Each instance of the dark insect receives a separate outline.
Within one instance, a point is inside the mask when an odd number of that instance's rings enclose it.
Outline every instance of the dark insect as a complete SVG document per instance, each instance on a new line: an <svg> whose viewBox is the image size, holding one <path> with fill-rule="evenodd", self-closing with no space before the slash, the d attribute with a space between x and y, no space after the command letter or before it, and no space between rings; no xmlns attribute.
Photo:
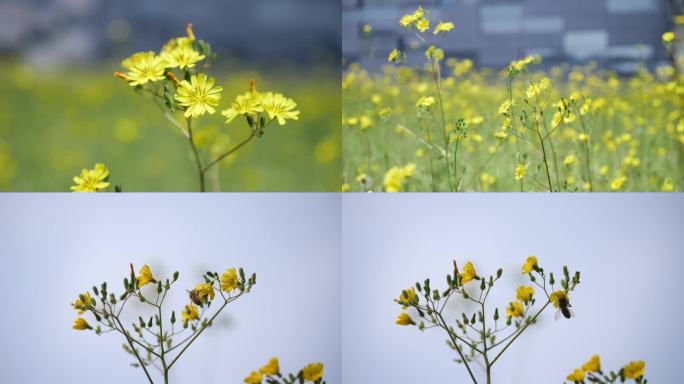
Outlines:
<svg viewBox="0 0 684 384"><path fill-rule="evenodd" d="M572 307L567 298L560 298L558 303L559 305L559 309L555 315L555 319L558 320L559 319L561 314L567 319L574 317L574 312L569 308Z"/></svg>
<svg viewBox="0 0 684 384"><path fill-rule="evenodd" d="M199 306L200 306L203 304L201 299L196 290L192 289L194 290L189 291L189 297L193 303Z"/></svg>

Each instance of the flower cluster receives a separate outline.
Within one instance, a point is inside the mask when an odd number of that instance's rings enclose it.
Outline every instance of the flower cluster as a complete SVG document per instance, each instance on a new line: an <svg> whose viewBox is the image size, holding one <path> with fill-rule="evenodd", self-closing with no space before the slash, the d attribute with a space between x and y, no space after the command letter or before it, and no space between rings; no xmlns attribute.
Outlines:
<svg viewBox="0 0 684 384"><path fill-rule="evenodd" d="M136 359L132 365L143 370L149 382L153 382L150 371L151 367L157 368L164 378L164 382L168 384L168 373L181 356L200 334L210 327L226 306L250 291L256 280L256 274L246 277L243 269L228 268L224 273L207 272L203 275L202 282L189 291L189 302L181 311L172 310L169 314L163 305L168 293L178 280L179 272L175 272L171 278L156 277L148 265L143 265L137 273L131 263L129 276L123 279L123 293L119 294L110 291L107 282L92 287L92 296L90 290L80 294L71 305L78 315L72 326L74 330L85 331L89 330L98 335L112 332L119 334L125 338L124 350ZM136 300L150 307L154 313L151 317L140 314L134 322L127 327L124 323L122 313L129 300ZM91 323L82 316L89 313L92 317ZM181 326L177 326L178 318L179 313ZM215 310L211 311L211 305L215 304Z"/></svg>
<svg viewBox="0 0 684 384"><path fill-rule="evenodd" d="M599 355L593 355L586 363L569 374L566 378L567 381L577 384L592 383L606 384L611 383L624 382L627 380L634 380L635 383L648 383L647 379L644 377L645 373L645 361L632 361L623 366L620 370L607 372L602 371Z"/></svg>
<svg viewBox="0 0 684 384"><path fill-rule="evenodd" d="M446 276L446 289L434 289L429 278L403 290L395 301L403 308L394 323L401 326L415 326L422 331L433 328L442 329L448 336L447 343L458 355L456 361L464 364L472 381L477 382L472 367L478 365L484 368L489 383L492 367L513 342L531 325L535 323L544 310L551 305L557 308L567 318L571 318L569 295L580 282L580 275L577 271L571 276L567 267L564 266L559 288L555 288L556 281L553 273L547 274L539 264L536 256L529 256L522 265L522 274L528 276L532 285L520 285L515 292L515 298L505 306L505 320L501 319L499 308L489 308L486 302L495 283L502 277L503 269L498 269L495 274L487 276L479 273L471 261L466 262L461 270L453 261L453 271ZM448 302L460 298L475 306L476 310L468 314L467 309L454 319L446 319L444 310ZM542 296L541 306L536 306L538 296L532 284L536 286Z"/></svg>
<svg viewBox="0 0 684 384"><path fill-rule="evenodd" d="M278 358L273 357L262 367L255 371L253 371L244 379L244 383L251 384L262 384L262 382L269 384L290 384L310 382L317 384L326 384L323 378L324 372L324 367L323 363L312 363L307 365L295 374L291 373L287 374L281 373Z"/></svg>
<svg viewBox="0 0 684 384"><path fill-rule="evenodd" d="M193 126L193 119L215 114L221 102L223 87L216 84L216 79L203 72L216 57L209 44L195 36L190 23L186 30L187 36L173 38L166 43L158 53L152 51L138 52L123 60L122 65L124 72L115 72L115 76L124 80L136 90L148 94L169 120L188 139L196 166L200 182L200 190L205 191L205 176L208 171L241 148L253 139L263 135L267 126L274 122L281 126L286 125L289 120L299 120L299 113L296 102L280 93L270 92L257 92L254 80L251 81L250 88L246 93L238 94L230 106L220 113L226 118L226 123L231 123L239 116L243 116L250 131L246 138L232 147L227 149L207 160L199 152L199 147L196 136L201 132L201 126ZM185 128L172 113L181 110L186 121Z"/></svg>

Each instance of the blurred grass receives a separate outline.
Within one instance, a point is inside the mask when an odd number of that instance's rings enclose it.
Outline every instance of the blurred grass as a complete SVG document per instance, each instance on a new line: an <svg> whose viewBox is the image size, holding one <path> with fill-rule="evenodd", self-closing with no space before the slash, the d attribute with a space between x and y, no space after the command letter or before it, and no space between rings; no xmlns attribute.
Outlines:
<svg viewBox="0 0 684 384"><path fill-rule="evenodd" d="M104 163L110 170L110 181L128 191L198 191L198 183L190 148L187 141L152 102L112 75L118 65L40 73L27 67L9 63L0 63L0 164L0 191L69 191L73 178L83 167L92 168L95 163ZM258 90L280 92L295 100L301 113L300 119L281 127L275 124L268 127L263 137L254 140L220 166L220 191L337 191L340 183L340 103L339 72L333 68L319 68L307 73L289 69L258 73L245 70L217 73L219 65L209 71L225 89L218 110L226 109L236 95L248 90L250 77L257 79ZM214 115L201 117L193 125L199 140L218 132L228 133L231 143L237 143L249 134L245 121L237 119L227 126L218 112ZM203 148L203 153L206 163L208 154L207 148Z"/></svg>

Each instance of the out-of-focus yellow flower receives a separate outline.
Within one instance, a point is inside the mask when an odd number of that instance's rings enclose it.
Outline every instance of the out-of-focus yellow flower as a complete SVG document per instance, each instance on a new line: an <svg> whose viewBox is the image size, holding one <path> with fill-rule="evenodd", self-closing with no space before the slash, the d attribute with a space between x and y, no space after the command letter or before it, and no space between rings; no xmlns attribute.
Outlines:
<svg viewBox="0 0 684 384"><path fill-rule="evenodd" d="M312 363L305 366L302 370L302 379L313 382L322 378L324 373L324 367L323 363Z"/></svg>
<svg viewBox="0 0 684 384"><path fill-rule="evenodd" d="M623 373L625 377L629 379L635 379L643 376L645 369L645 361L633 361L626 364L623 368Z"/></svg>
<svg viewBox="0 0 684 384"><path fill-rule="evenodd" d="M229 292L237 288L238 284L238 276L235 268L230 268L220 276L220 287L222 291Z"/></svg>
<svg viewBox="0 0 684 384"><path fill-rule="evenodd" d="M178 48L160 53L161 57L164 62L164 66L167 68L180 68L178 69L194 68L197 62L202 60L206 57L200 54L192 48L186 47L178 47Z"/></svg>
<svg viewBox="0 0 684 384"><path fill-rule="evenodd" d="M186 107L184 117L197 117L206 113L215 114L215 109L221 97L221 93L223 89L221 86L214 86L216 80L212 77L207 77L204 73L200 73L191 77L190 82L183 80L175 95L175 99L179 102L180 105Z"/></svg>
<svg viewBox="0 0 684 384"><path fill-rule="evenodd" d="M343 183L341 186L340 191L343 192L348 192L350 189L350 185L347 183Z"/></svg>
<svg viewBox="0 0 684 384"><path fill-rule="evenodd" d="M526 91L526 96L528 99L539 95L543 92L549 87L551 83L550 79L543 77L539 82L535 83L531 83L528 87Z"/></svg>
<svg viewBox="0 0 684 384"><path fill-rule="evenodd" d="M399 61L400 57L400 52L398 49L394 49L389 53L388 58L388 62L396 63Z"/></svg>
<svg viewBox="0 0 684 384"><path fill-rule="evenodd" d="M522 317L524 312L524 306L522 302L518 301L513 301L507 306L506 311L506 315L511 318L513 318Z"/></svg>
<svg viewBox="0 0 684 384"><path fill-rule="evenodd" d="M442 49L438 48L433 45L432 45L426 49L425 54L426 58L429 60L433 60L433 59L438 62L444 59L444 52Z"/></svg>
<svg viewBox="0 0 684 384"><path fill-rule="evenodd" d="M142 287L147 284L154 281L154 280L150 267L146 264L144 265L143 265L139 272L139 274L136 278L138 285L138 287Z"/></svg>
<svg viewBox="0 0 684 384"><path fill-rule="evenodd" d="M466 284L467 283L475 278L477 274L474 266L472 262L469 261L465 263L463 270L460 274L462 284Z"/></svg>
<svg viewBox="0 0 684 384"><path fill-rule="evenodd" d="M415 323L412 319L407 313L403 312L398 315L398 316L395 323L398 325L406 326L409 325L415 325Z"/></svg>
<svg viewBox="0 0 684 384"><path fill-rule="evenodd" d="M621 176L617 177L611 182L610 187L612 190L616 191L621 189L627 180L628 179L624 176Z"/></svg>
<svg viewBox="0 0 684 384"><path fill-rule="evenodd" d="M522 286L522 285L517 288L516 293L516 298L522 302L526 302L530 301L533 297L535 292L533 288L534 287L526 286Z"/></svg>
<svg viewBox="0 0 684 384"><path fill-rule="evenodd" d="M436 27L434 28L433 33L434 35L438 35L440 33L446 34L446 33L454 28L454 24L451 22L444 22L440 21Z"/></svg>
<svg viewBox="0 0 684 384"><path fill-rule="evenodd" d="M251 384L261 384L263 379L262 375L260 372L254 371L252 372L251 372L249 376L248 376L244 379L244 383Z"/></svg>
<svg viewBox="0 0 684 384"><path fill-rule="evenodd" d="M434 97L428 96L423 96L416 102L416 106L419 108L424 109L426 110L431 108L435 103L436 102Z"/></svg>
<svg viewBox="0 0 684 384"><path fill-rule="evenodd" d="M668 43L670 43L675 40L676 36L674 32L670 31L663 33L662 37L662 41L667 44Z"/></svg>
<svg viewBox="0 0 684 384"><path fill-rule="evenodd" d="M362 27L362 32L367 35L371 33L373 29L371 25L369 24L364 24Z"/></svg>
<svg viewBox="0 0 684 384"><path fill-rule="evenodd" d="M267 376L272 376L277 375L280 373L279 366L279 362L277 357L273 357L267 362L268 363L259 369L259 373L260 373Z"/></svg>
<svg viewBox="0 0 684 384"><path fill-rule="evenodd" d="M399 192L403 190L404 181L412 177L414 171L416 167L415 163L409 163L402 167L393 167L388 170L385 174L383 179L383 183L385 192Z"/></svg>
<svg viewBox="0 0 684 384"><path fill-rule="evenodd" d="M420 18L415 22L415 26L418 31L423 32L427 31L430 27L430 21L426 18Z"/></svg>
<svg viewBox="0 0 684 384"><path fill-rule="evenodd" d="M269 92L263 96L262 103L263 108L271 120L276 119L281 126L286 124L286 119L294 120L298 120L299 118L300 111L296 110L295 109L297 105L292 99L286 97L281 94Z"/></svg>
<svg viewBox="0 0 684 384"><path fill-rule="evenodd" d="M77 317L77 318L74 322L72 328L76 330L82 330L91 329L91 327L87 322L86 320L81 317Z"/></svg>
<svg viewBox="0 0 684 384"><path fill-rule="evenodd" d="M674 190L674 185L672 179L668 178L664 179L664 180L661 188L662 192L673 192Z"/></svg>
<svg viewBox="0 0 684 384"><path fill-rule="evenodd" d="M490 187L496 183L496 177L491 174L487 172L483 172L480 176L480 180L482 184L482 189L484 192L488 191ZM494 153L495 152L495 148L493 152L490 149L490 153Z"/></svg>
<svg viewBox="0 0 684 384"><path fill-rule="evenodd" d="M595 354L596 355L591 356L589 360L580 368L587 373L592 372L597 372L601 370L600 365L600 359L599 355Z"/></svg>
<svg viewBox="0 0 684 384"><path fill-rule="evenodd" d="M136 86L145 84L148 82L152 82L162 80L165 78L164 72L165 68L165 63L163 59L152 51L146 52L139 52L122 61L122 66L129 71L122 77L132 86Z"/></svg>
<svg viewBox="0 0 684 384"><path fill-rule="evenodd" d="M568 375L566 379L573 382L582 381L585 379L585 373L580 369L575 369L573 372Z"/></svg>
<svg viewBox="0 0 684 384"><path fill-rule="evenodd" d="M531 273L538 264L537 258L534 256L528 256L522 267L522 274L527 274Z"/></svg>
<svg viewBox="0 0 684 384"><path fill-rule="evenodd" d="M209 300L213 300L215 296L215 292L212 284L208 283L203 283L197 285L193 290L198 297L202 302L206 302Z"/></svg>
<svg viewBox="0 0 684 384"><path fill-rule="evenodd" d="M577 160L576 156L573 154L568 154L564 159L563 163L566 165L570 166L574 164Z"/></svg>
<svg viewBox="0 0 684 384"><path fill-rule="evenodd" d="M109 172L105 165L98 162L93 169L82 169L80 175L73 178L76 185L71 187L72 192L97 192L108 187L110 184L107 180L109 176Z"/></svg>
<svg viewBox="0 0 684 384"><path fill-rule="evenodd" d="M520 163L518 164L517 164L515 169L514 176L515 180L520 180L524 178L526 174L527 165Z"/></svg>
<svg viewBox="0 0 684 384"><path fill-rule="evenodd" d="M560 301L564 299L567 303L568 297L568 296L566 292L561 290L559 290L552 292L552 293L549 297L549 299L555 308L560 308Z"/></svg>

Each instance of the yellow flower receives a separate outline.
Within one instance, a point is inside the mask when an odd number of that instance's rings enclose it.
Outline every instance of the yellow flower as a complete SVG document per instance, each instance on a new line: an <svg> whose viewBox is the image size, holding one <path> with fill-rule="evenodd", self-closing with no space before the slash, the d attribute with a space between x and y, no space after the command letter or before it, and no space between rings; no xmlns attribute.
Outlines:
<svg viewBox="0 0 684 384"><path fill-rule="evenodd" d="M515 180L520 180L525 177L526 173L526 170L527 166L521 163L520 163L516 165L514 176Z"/></svg>
<svg viewBox="0 0 684 384"><path fill-rule="evenodd" d="M341 192L348 192L350 189L350 185L347 183L343 183L340 188Z"/></svg>
<svg viewBox="0 0 684 384"><path fill-rule="evenodd" d="M154 281L154 279L151 271L149 266L145 264L140 270L139 274L136 278L138 285L138 287L142 287L147 284Z"/></svg>
<svg viewBox="0 0 684 384"><path fill-rule="evenodd" d="M394 300L399 304L404 306L402 307L405 308L409 305L418 303L419 299L413 287L410 288L405 290L406 294L405 296L403 290L398 299Z"/></svg>
<svg viewBox="0 0 684 384"><path fill-rule="evenodd" d="M566 379L569 381L573 381L574 382L579 381L583 381L585 378L585 373L580 369L575 369L572 373L568 375Z"/></svg>
<svg viewBox="0 0 684 384"><path fill-rule="evenodd" d="M444 59L444 52L442 49L438 48L433 45L432 45L425 50L425 55L428 60L432 60L433 59L438 62Z"/></svg>
<svg viewBox="0 0 684 384"><path fill-rule="evenodd" d="M197 117L207 113L211 114L215 113L214 107L218 105L223 88L220 86L214 87L215 81L214 77L207 77L204 73L200 73L191 77L190 82L183 80L176 93L175 98L181 106L186 107L184 117Z"/></svg>
<svg viewBox="0 0 684 384"><path fill-rule="evenodd" d="M262 382L262 374L256 371L252 371L251 374L244 379L244 383L251 384L261 384Z"/></svg>
<svg viewBox="0 0 684 384"><path fill-rule="evenodd" d="M670 31L663 33L662 37L662 41L667 44L668 43L670 43L675 40L676 36L674 32Z"/></svg>
<svg viewBox="0 0 684 384"><path fill-rule="evenodd" d="M399 61L400 55L400 51L397 49L393 49L390 53L388 57L388 62L390 62L395 63Z"/></svg>
<svg viewBox="0 0 684 384"><path fill-rule="evenodd" d="M623 371L625 378L634 379L644 376L645 365L645 361L632 361L627 364L623 367Z"/></svg>
<svg viewBox="0 0 684 384"><path fill-rule="evenodd" d="M530 301L533 297L535 292L533 288L534 287L526 286L522 286L522 285L517 288L516 293L516 298L521 301L526 302Z"/></svg>
<svg viewBox="0 0 684 384"><path fill-rule="evenodd" d="M324 371L324 367L323 363L312 363L305 366L302 370L302 379L309 381L315 381L321 379L323 376Z"/></svg>
<svg viewBox="0 0 684 384"><path fill-rule="evenodd" d="M122 66L128 70L125 76L125 78L131 86L135 86L142 85L148 82L152 82L162 80L164 79L165 63L163 59L152 51L146 52L139 52L122 61Z"/></svg>
<svg viewBox="0 0 684 384"><path fill-rule="evenodd" d="M174 50L184 48L188 48L192 49L193 46L194 36L190 37L179 37L170 39L167 43L165 43L160 52L162 54L170 52Z"/></svg>
<svg viewBox="0 0 684 384"><path fill-rule="evenodd" d="M474 278L477 274L474 265L469 260L464 266L463 270L460 274L462 284L465 284L474 279Z"/></svg>
<svg viewBox="0 0 684 384"><path fill-rule="evenodd" d="M444 22L440 21L436 27L434 28L433 33L434 35L438 35L440 33L446 34L446 33L454 28L454 24L450 22Z"/></svg>
<svg viewBox="0 0 684 384"><path fill-rule="evenodd" d="M415 26L418 31L423 32L427 31L430 27L430 22L428 19L424 18L420 18L415 22Z"/></svg>
<svg viewBox="0 0 684 384"><path fill-rule="evenodd" d="M672 179L668 178L666 178L663 182L661 190L663 191L661 192L673 192L674 190L674 185Z"/></svg>
<svg viewBox="0 0 684 384"><path fill-rule="evenodd" d="M544 77L537 83L531 83L528 87L526 91L526 96L528 99L537 96L547 89L549 86L551 82L548 78Z"/></svg>
<svg viewBox="0 0 684 384"><path fill-rule="evenodd" d="M576 161L577 160L575 155L571 154L565 157L563 162L564 164L569 166L575 163Z"/></svg>
<svg viewBox="0 0 684 384"><path fill-rule="evenodd" d="M508 317L522 317L524 312L524 304L519 301L512 301L506 309L506 313Z"/></svg>
<svg viewBox="0 0 684 384"><path fill-rule="evenodd" d="M567 293L561 290L553 291L549 298L555 308L559 308L560 306L560 301L563 300L568 301L568 297Z"/></svg>
<svg viewBox="0 0 684 384"><path fill-rule="evenodd" d="M370 34L372 31L372 26L368 24L364 24L362 27L362 32L365 34Z"/></svg>
<svg viewBox="0 0 684 384"><path fill-rule="evenodd" d="M185 306L181 314L182 323L184 327L186 327L188 323L195 320L199 320L199 312L198 307L191 303Z"/></svg>
<svg viewBox="0 0 684 384"><path fill-rule="evenodd" d="M402 191L404 181L412 177L414 171L416 167L415 163L409 163L403 167L393 167L388 170L385 174L383 179L383 183L385 192L398 192Z"/></svg>
<svg viewBox="0 0 684 384"><path fill-rule="evenodd" d="M294 110L297 105L292 99L286 97L281 94L269 92L263 96L262 103L263 108L271 120L276 119L281 126L286 124L286 119L298 120L299 118L300 111Z"/></svg>
<svg viewBox="0 0 684 384"><path fill-rule="evenodd" d="M215 296L213 285L208 283L201 283L203 284L198 284L193 290L197 295L202 302L206 302L208 299L213 300Z"/></svg>
<svg viewBox="0 0 684 384"><path fill-rule="evenodd" d="M595 354L580 368L587 373L592 372L597 372L601 370L600 367L600 358L599 356Z"/></svg>
<svg viewBox="0 0 684 384"><path fill-rule="evenodd" d="M621 189L626 181L627 181L627 178L623 176L621 176L616 178L611 182L610 186L612 190L616 191Z"/></svg>
<svg viewBox="0 0 684 384"><path fill-rule="evenodd" d="M436 102L434 97L428 96L423 96L417 101L416 106L422 109L426 109L426 110L433 106Z"/></svg>
<svg viewBox="0 0 684 384"><path fill-rule="evenodd" d="M259 369L259 373L268 376L278 375L280 373L279 368L279 362L277 357L272 357L268 362L268 363Z"/></svg>
<svg viewBox="0 0 684 384"><path fill-rule="evenodd" d="M75 301L75 302L71 304L74 309L78 311L78 314L83 314L85 310L89 309L91 305L92 299L88 291L86 293L79 295L79 296Z"/></svg>
<svg viewBox="0 0 684 384"><path fill-rule="evenodd" d="M204 59L205 55L200 54L192 48L183 46L172 50L161 52L161 58L163 59L165 67L170 68L177 68L181 69L188 68L194 68L196 63Z"/></svg>
<svg viewBox="0 0 684 384"><path fill-rule="evenodd" d="M407 313L401 312L398 316L395 323L398 325L406 326L409 325L415 325L415 323Z"/></svg>
<svg viewBox="0 0 684 384"><path fill-rule="evenodd" d="M254 116L260 112L263 112L263 108L261 102L262 98L260 93L249 91L241 95L238 95L230 108L222 111L222 115L227 118L226 123L229 123L239 115Z"/></svg>
<svg viewBox="0 0 684 384"><path fill-rule="evenodd" d="M91 329L91 327L87 322L86 320L80 317L76 317L78 318L74 321L72 328L76 330L82 330Z"/></svg>
<svg viewBox="0 0 684 384"><path fill-rule="evenodd" d="M72 192L97 192L108 187L110 184L107 180L109 176L109 172L104 164L99 163L91 170L83 168L80 175L73 178L76 185L71 187Z"/></svg>
<svg viewBox="0 0 684 384"><path fill-rule="evenodd" d="M222 291L229 292L234 289L238 287L238 276L235 268L230 268L220 276L220 287Z"/></svg>
<svg viewBox="0 0 684 384"><path fill-rule="evenodd" d="M534 256L528 256L522 267L522 274L527 274L531 273L538 264L537 258Z"/></svg>

